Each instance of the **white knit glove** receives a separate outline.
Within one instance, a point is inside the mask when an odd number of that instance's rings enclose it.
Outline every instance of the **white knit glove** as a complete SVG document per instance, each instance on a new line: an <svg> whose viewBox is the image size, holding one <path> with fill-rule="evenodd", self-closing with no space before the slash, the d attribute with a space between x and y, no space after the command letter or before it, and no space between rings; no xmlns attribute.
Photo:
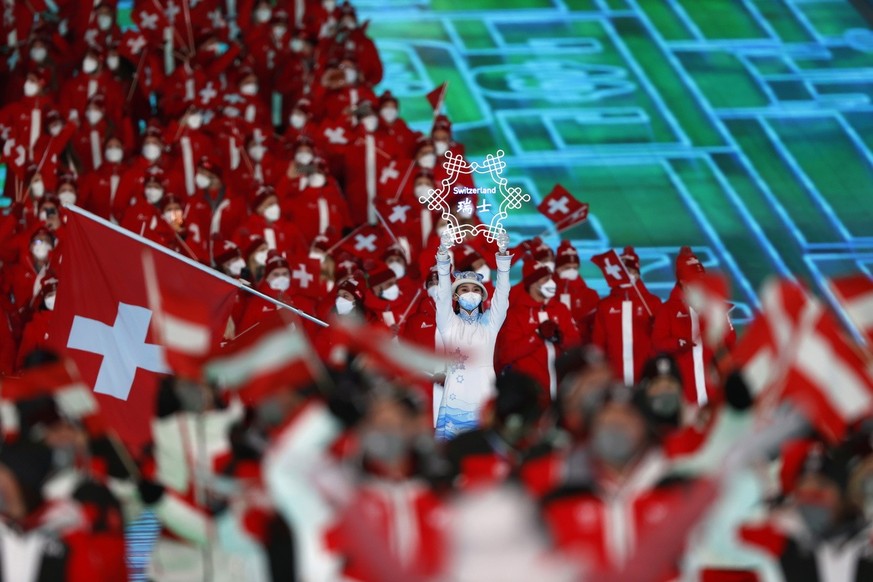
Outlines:
<svg viewBox="0 0 873 582"><path fill-rule="evenodd" d="M509 243L509 236L507 231L503 230L495 236L495 241L497 244L500 254L506 254Z"/></svg>

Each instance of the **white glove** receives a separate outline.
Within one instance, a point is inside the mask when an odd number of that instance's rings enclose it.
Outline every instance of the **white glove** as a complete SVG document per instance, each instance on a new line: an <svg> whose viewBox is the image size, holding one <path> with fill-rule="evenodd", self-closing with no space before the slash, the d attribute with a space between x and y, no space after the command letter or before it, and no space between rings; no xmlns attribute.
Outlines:
<svg viewBox="0 0 873 582"><path fill-rule="evenodd" d="M447 228L441 235L439 250L440 253L447 253L449 248L451 248L455 243L454 237Z"/></svg>
<svg viewBox="0 0 873 582"><path fill-rule="evenodd" d="M509 243L509 236L507 231L503 230L496 235L495 240L498 246L500 254L505 254L507 250Z"/></svg>

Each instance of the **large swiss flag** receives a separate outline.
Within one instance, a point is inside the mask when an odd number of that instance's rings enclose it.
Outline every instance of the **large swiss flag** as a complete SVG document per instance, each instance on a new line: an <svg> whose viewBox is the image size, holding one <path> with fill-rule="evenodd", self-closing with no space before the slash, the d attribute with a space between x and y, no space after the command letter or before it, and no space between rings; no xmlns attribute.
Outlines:
<svg viewBox="0 0 873 582"><path fill-rule="evenodd" d="M57 349L68 354L78 365L83 380L93 388L107 422L114 426L121 438L136 452L149 440L157 383L161 375L169 372L163 346L158 344L142 264L143 251L151 249L161 290L197 301L207 312L216 334L222 334L233 305L236 287L207 268L183 259L174 253L76 208L68 210L59 269L59 284L52 337L58 337Z"/></svg>

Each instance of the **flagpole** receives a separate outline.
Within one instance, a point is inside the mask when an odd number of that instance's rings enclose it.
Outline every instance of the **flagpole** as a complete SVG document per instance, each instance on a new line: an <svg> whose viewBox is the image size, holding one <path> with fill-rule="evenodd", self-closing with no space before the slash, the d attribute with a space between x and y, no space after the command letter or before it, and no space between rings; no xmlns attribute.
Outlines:
<svg viewBox="0 0 873 582"><path fill-rule="evenodd" d="M630 281L638 296L650 317L653 317L653 314L637 285L637 283L630 275L620 256L619 257L619 262L623 270Z"/></svg>
<svg viewBox="0 0 873 582"><path fill-rule="evenodd" d="M398 326L405 322L406 317L408 316L412 308L415 304L422 292L421 288L419 288L416 293L412 300L403 313L398 323Z"/></svg>
<svg viewBox="0 0 873 582"><path fill-rule="evenodd" d="M336 243L328 249L327 248L326 255L331 253L340 246L347 241L356 233L362 229L365 226L362 224L354 229L347 235L341 239Z"/></svg>
<svg viewBox="0 0 873 582"><path fill-rule="evenodd" d="M327 323L292 306L271 297L244 284L239 281L174 251L168 249L133 232L127 230L75 205L70 205L62 207L66 210L87 218L131 239L135 240L201 271L225 282L240 290L247 292L281 308L287 309L306 319L323 327L330 327Z"/></svg>
<svg viewBox="0 0 873 582"><path fill-rule="evenodd" d="M386 230L393 241L397 246L402 247L402 246L388 225L381 213L377 208L373 208L377 216L382 225Z"/></svg>

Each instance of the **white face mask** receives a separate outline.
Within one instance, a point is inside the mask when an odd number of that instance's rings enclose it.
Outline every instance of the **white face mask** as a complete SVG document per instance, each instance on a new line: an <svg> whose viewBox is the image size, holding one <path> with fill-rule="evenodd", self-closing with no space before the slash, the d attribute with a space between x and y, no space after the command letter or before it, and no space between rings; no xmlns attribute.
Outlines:
<svg viewBox="0 0 873 582"><path fill-rule="evenodd" d="M199 129L202 125L202 115L199 113L193 113L188 116L187 121L188 126L192 129Z"/></svg>
<svg viewBox="0 0 873 582"><path fill-rule="evenodd" d="M226 265L228 272L233 276L239 276L242 270L245 266L245 261L241 258L235 258Z"/></svg>
<svg viewBox="0 0 873 582"><path fill-rule="evenodd" d="M63 128L63 124L54 124L49 127L49 134L54 137L58 136Z"/></svg>
<svg viewBox="0 0 873 582"><path fill-rule="evenodd" d="M265 208L263 214L264 218L271 222L274 222L279 219L281 212L279 205L274 203Z"/></svg>
<svg viewBox="0 0 873 582"><path fill-rule="evenodd" d="M42 63L46 59L47 55L47 49L44 47L33 47L30 52L30 56L32 60L38 63Z"/></svg>
<svg viewBox="0 0 873 582"><path fill-rule="evenodd" d="M159 158L161 154L161 150L160 146L154 143L147 143L143 145L142 152L143 155L148 161L153 162Z"/></svg>
<svg viewBox="0 0 873 582"><path fill-rule="evenodd" d="M382 291L380 297L388 301L392 301L396 300L399 296L400 290L397 284L394 284L387 288Z"/></svg>
<svg viewBox="0 0 873 582"><path fill-rule="evenodd" d="M106 14L101 14L98 18L98 29L105 31L110 29L113 23L113 16Z"/></svg>
<svg viewBox="0 0 873 582"><path fill-rule="evenodd" d="M308 151L298 151L295 155L295 163L302 165L307 165L311 163L314 158L313 152Z"/></svg>
<svg viewBox="0 0 873 582"><path fill-rule="evenodd" d="M345 315L349 313L353 310L354 306L354 302L342 297L336 297L335 304L336 310L339 315Z"/></svg>
<svg viewBox="0 0 873 582"><path fill-rule="evenodd" d="M39 91L39 85L36 81L29 80L24 83L24 92L25 96L32 97L37 95Z"/></svg>
<svg viewBox="0 0 873 582"><path fill-rule="evenodd" d="M393 262L388 264L388 268L392 270L397 278L399 279L404 277L406 272L406 268L404 264L397 262Z"/></svg>
<svg viewBox="0 0 873 582"><path fill-rule="evenodd" d="M356 82L357 78L357 71L354 67L349 67L344 69L344 76L345 80L348 84L352 84Z"/></svg>
<svg viewBox="0 0 873 582"><path fill-rule="evenodd" d="M541 293L545 298L549 299L555 296L557 290L557 286L554 280L550 279L547 283L543 284L540 288Z"/></svg>
<svg viewBox="0 0 873 582"><path fill-rule="evenodd" d="M151 204L157 203L163 196L163 189L158 187L146 187L144 192L146 200Z"/></svg>
<svg viewBox="0 0 873 582"><path fill-rule="evenodd" d="M106 58L106 65L110 70L114 71L118 69L120 63L120 59L118 55L108 55Z"/></svg>
<svg viewBox="0 0 873 582"><path fill-rule="evenodd" d="M264 249L266 250L257 251L253 257L256 264L260 266L265 266L268 250Z"/></svg>
<svg viewBox="0 0 873 582"><path fill-rule="evenodd" d="M487 265L483 265L483 266L476 270L475 272L483 276L483 282L490 281L491 269Z"/></svg>
<svg viewBox="0 0 873 582"><path fill-rule="evenodd" d="M268 7L262 7L255 10L255 18L258 23L264 23L268 22L271 18L272 14L272 10Z"/></svg>
<svg viewBox="0 0 873 582"><path fill-rule="evenodd" d="M296 129L300 129L305 125L306 119L306 115L301 113L294 113L290 116L289 121L292 127Z"/></svg>
<svg viewBox="0 0 873 582"><path fill-rule="evenodd" d="M481 304L482 300L482 295L475 292L467 292L458 296L458 303L465 311L471 312Z"/></svg>
<svg viewBox="0 0 873 582"><path fill-rule="evenodd" d="M43 181L36 181L31 183L30 188L31 193L33 197L38 199L43 197L45 192L45 187Z"/></svg>
<svg viewBox="0 0 873 582"><path fill-rule="evenodd" d="M195 183L197 187L201 189L205 189L209 187L211 183L210 177L205 174L197 172L195 176Z"/></svg>
<svg viewBox="0 0 873 582"><path fill-rule="evenodd" d="M286 291L290 286L290 277L284 275L273 278L269 283L270 288L277 291Z"/></svg>
<svg viewBox="0 0 873 582"><path fill-rule="evenodd" d="M264 157L266 151L266 147L261 145L257 145L249 148L248 152L250 157L253 161L260 162Z"/></svg>
<svg viewBox="0 0 873 582"><path fill-rule="evenodd" d="M389 123L393 123L398 117L398 110L393 107L384 107L380 112L382 119Z"/></svg>
<svg viewBox="0 0 873 582"><path fill-rule="evenodd" d="M369 115L363 118L362 118L361 122L366 131L371 132L375 131L378 126L378 118L374 115Z"/></svg>
<svg viewBox="0 0 873 582"><path fill-rule="evenodd" d="M568 269L561 271L558 275L561 279L570 280L577 280L579 277L579 272L574 269Z"/></svg>
<svg viewBox="0 0 873 582"><path fill-rule="evenodd" d="M273 33L276 38L282 38L285 34L287 32L287 28L285 26L281 25L279 26L274 26L273 29Z"/></svg>
<svg viewBox="0 0 873 582"><path fill-rule="evenodd" d="M324 186L326 182L326 178L324 174L318 173L313 173L308 178L308 184L315 188L319 188Z"/></svg>
<svg viewBox="0 0 873 582"><path fill-rule="evenodd" d="M436 285L431 285L431 286L427 288L427 295L435 300L438 292L438 286Z"/></svg>
<svg viewBox="0 0 873 582"><path fill-rule="evenodd" d="M179 220L181 217L181 210L169 210L163 213L164 218L168 223L172 224L176 224L180 222Z"/></svg>
<svg viewBox="0 0 873 582"><path fill-rule="evenodd" d="M332 12L335 8L336 4L335 0L323 0L322 4L324 8L327 12Z"/></svg>
<svg viewBox="0 0 873 582"><path fill-rule="evenodd" d="M91 125L95 125L101 121L103 117L103 112L99 110L91 109L86 110L86 117L88 121Z"/></svg>
<svg viewBox="0 0 873 582"><path fill-rule="evenodd" d="M63 206L67 206L74 205L77 199L76 193L72 191L66 190L58 194L58 198Z"/></svg>
<svg viewBox="0 0 873 582"><path fill-rule="evenodd" d="M436 159L436 154L432 153L428 153L421 156L418 160L418 164L423 168L428 169L432 169L435 167Z"/></svg>
<svg viewBox="0 0 873 582"><path fill-rule="evenodd" d="M255 83L244 83L240 88L240 93L244 95L252 96L258 94L258 85Z"/></svg>
<svg viewBox="0 0 873 582"><path fill-rule="evenodd" d="M111 147L106 149L105 153L106 161L113 163L120 163L123 157L123 152L122 148L118 147Z"/></svg>
<svg viewBox="0 0 873 582"><path fill-rule="evenodd" d="M425 198L428 196L430 188L427 184L420 184L415 186L414 193L416 197L420 199Z"/></svg>
<svg viewBox="0 0 873 582"><path fill-rule="evenodd" d="M51 250L52 250L52 246L44 241L39 240L34 242L31 246L31 251L34 257L38 260L45 260L48 256Z"/></svg>
<svg viewBox="0 0 873 582"><path fill-rule="evenodd" d="M45 305L48 310L53 311L54 309L56 298L56 294L53 293L45 296L44 301Z"/></svg>
<svg viewBox="0 0 873 582"><path fill-rule="evenodd" d="M95 58L91 57L86 57L83 61L82 67L82 71L86 74L91 74L96 72L99 63Z"/></svg>
<svg viewBox="0 0 873 582"><path fill-rule="evenodd" d="M434 141L434 146L437 155L443 155L447 151L449 147L449 142L442 140Z"/></svg>
<svg viewBox="0 0 873 582"><path fill-rule="evenodd" d="M304 47L304 41L299 38L295 38L291 41L290 45L292 52L299 53L303 51Z"/></svg>

